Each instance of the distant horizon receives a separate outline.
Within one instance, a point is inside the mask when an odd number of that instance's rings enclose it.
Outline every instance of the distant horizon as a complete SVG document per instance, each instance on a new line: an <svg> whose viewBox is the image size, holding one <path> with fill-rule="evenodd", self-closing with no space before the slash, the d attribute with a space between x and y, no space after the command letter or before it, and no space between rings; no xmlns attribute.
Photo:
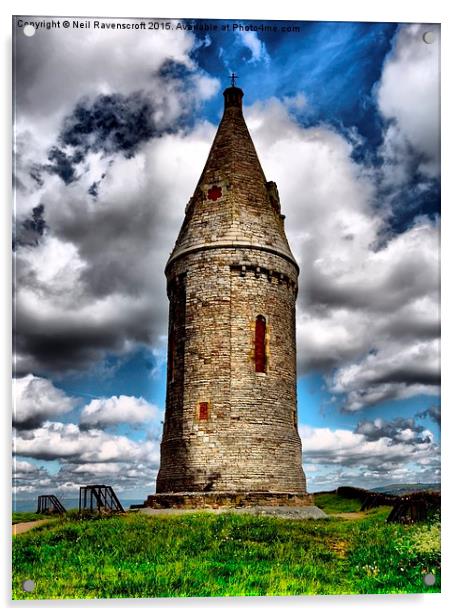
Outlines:
<svg viewBox="0 0 460 616"><path fill-rule="evenodd" d="M431 482L391 483L383 485L361 488L361 486L344 484L334 487L336 488L325 489L309 492L313 495L328 492L333 492L339 488L344 487L351 487L371 491L394 486L401 486L414 487L419 485L422 486L441 486L440 480L435 482ZM143 503L145 499L144 497L124 497L122 493L117 495L122 503L132 504ZM38 495L34 499L33 497L25 498L13 498L12 501L13 505L16 503L37 503ZM58 496L57 494L59 500L65 502L71 501L77 503L79 502L79 496Z"/></svg>

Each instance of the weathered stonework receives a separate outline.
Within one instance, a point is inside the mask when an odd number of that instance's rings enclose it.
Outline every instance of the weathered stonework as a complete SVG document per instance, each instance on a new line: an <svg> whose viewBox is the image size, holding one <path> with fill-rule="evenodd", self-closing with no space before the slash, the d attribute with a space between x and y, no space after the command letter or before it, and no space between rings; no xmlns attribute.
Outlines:
<svg viewBox="0 0 460 616"><path fill-rule="evenodd" d="M266 507L277 506L308 507L313 506L313 499L309 494L303 493L250 492L192 492L160 493L148 497L143 506L158 509L193 509L198 508L211 509L215 509L231 507L247 507L262 506Z"/></svg>
<svg viewBox="0 0 460 616"><path fill-rule="evenodd" d="M298 267L287 242L276 183L266 181L242 114L242 90L232 86L224 92L225 110L204 169L193 196L187 205L185 217L178 239L166 266L167 288L170 303L167 400L156 494L147 498L146 505L156 507L241 506L259 504L311 504L301 463L301 443L297 427L295 309L297 291Z"/></svg>

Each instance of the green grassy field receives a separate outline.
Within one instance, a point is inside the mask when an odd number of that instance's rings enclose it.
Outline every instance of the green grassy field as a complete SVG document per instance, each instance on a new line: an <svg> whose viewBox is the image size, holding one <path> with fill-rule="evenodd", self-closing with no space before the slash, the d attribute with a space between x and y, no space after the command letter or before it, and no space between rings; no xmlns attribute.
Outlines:
<svg viewBox="0 0 460 616"><path fill-rule="evenodd" d="M12 524L16 524L19 523L32 521L52 518L52 516L30 512L14 512L12 515Z"/></svg>
<svg viewBox="0 0 460 616"><path fill-rule="evenodd" d="M360 519L294 520L239 514L188 513L178 516L148 516L138 513L79 520L76 514L63 515L51 528L41 527L13 539L13 599L214 596L440 592L440 527L437 521L409 526L385 523L389 507L369 511ZM428 571L436 575L436 585L426 587L422 578ZM35 591L30 593L22 591L22 580L34 579ZM328 508L338 508L340 504L331 500Z"/></svg>
<svg viewBox="0 0 460 616"><path fill-rule="evenodd" d="M357 499L353 499L340 497L333 493L321 493L316 495L314 499L315 505L322 509L327 514L351 512L359 512L361 507L361 502Z"/></svg>

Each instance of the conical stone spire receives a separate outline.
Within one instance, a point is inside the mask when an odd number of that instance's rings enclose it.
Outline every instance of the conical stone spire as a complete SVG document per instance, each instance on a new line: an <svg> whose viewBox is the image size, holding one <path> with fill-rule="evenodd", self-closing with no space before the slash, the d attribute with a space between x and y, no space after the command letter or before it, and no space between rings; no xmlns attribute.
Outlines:
<svg viewBox="0 0 460 616"><path fill-rule="evenodd" d="M243 116L242 106L243 92L239 87L229 87L224 91L225 109L204 168L194 193L186 209L186 215L174 249L168 263L187 252L207 246L256 246L284 256L295 264L294 258L290 250L284 231L284 217L281 213L278 193L275 182L267 182Z"/></svg>

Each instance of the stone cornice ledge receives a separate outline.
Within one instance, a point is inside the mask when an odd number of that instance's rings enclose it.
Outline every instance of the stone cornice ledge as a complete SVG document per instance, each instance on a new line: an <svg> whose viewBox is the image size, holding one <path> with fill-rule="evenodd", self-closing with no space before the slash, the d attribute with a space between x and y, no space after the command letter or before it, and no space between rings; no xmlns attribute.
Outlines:
<svg viewBox="0 0 460 616"><path fill-rule="evenodd" d="M299 274L299 267L293 256L279 249L269 246L250 242L238 241L224 241L220 242L218 241L208 244L198 244L171 254L171 255L166 265L165 272L166 272L173 262L179 258L191 253L197 252L203 250L207 250L227 248L247 248L260 250L271 253L286 259L295 267Z"/></svg>

